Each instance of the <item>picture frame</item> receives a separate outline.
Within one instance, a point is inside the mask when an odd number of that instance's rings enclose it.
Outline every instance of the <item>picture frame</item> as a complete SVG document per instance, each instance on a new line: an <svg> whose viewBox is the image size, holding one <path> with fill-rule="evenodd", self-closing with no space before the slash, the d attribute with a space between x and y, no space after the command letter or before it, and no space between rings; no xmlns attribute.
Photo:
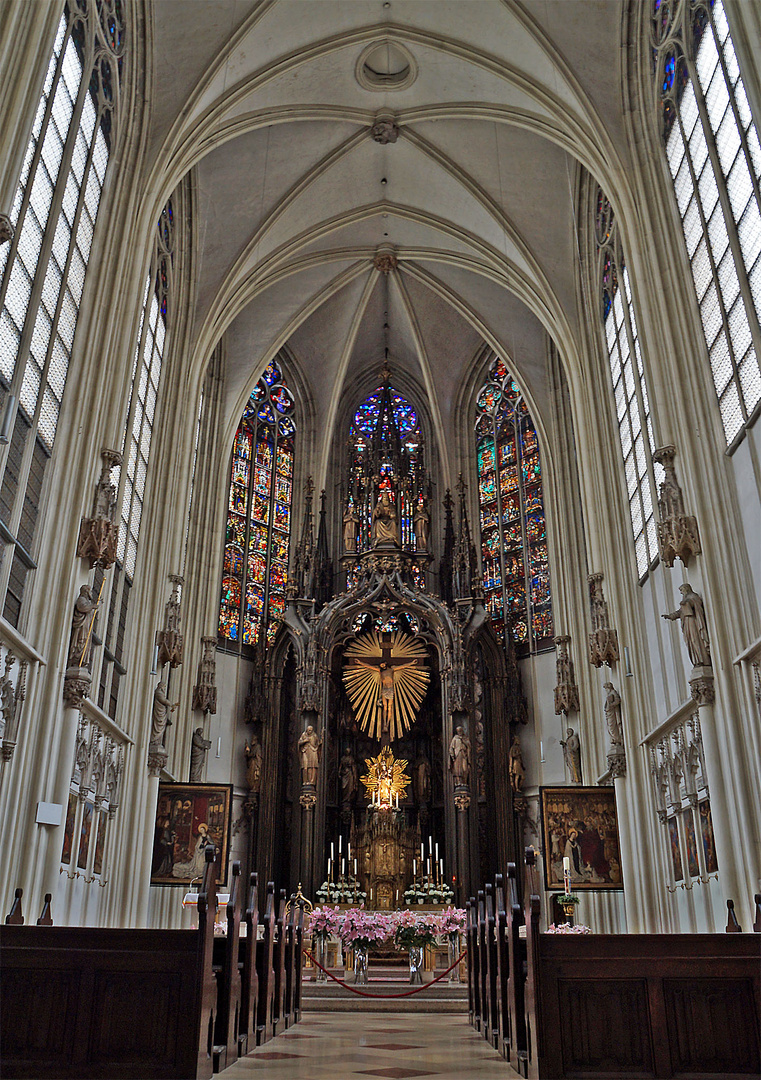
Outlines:
<svg viewBox="0 0 761 1080"><path fill-rule="evenodd" d="M200 883L205 867L205 849L209 841L217 848L218 887L226 886L230 841L233 785L222 784L165 782L159 784L155 822L150 885L188 887L192 881Z"/></svg>
<svg viewBox="0 0 761 1080"><path fill-rule="evenodd" d="M571 859L571 892L623 890L623 881L614 787L600 786L548 786L539 788L541 826L544 849L544 877L546 890L565 892L563 872L563 860L566 855Z"/></svg>

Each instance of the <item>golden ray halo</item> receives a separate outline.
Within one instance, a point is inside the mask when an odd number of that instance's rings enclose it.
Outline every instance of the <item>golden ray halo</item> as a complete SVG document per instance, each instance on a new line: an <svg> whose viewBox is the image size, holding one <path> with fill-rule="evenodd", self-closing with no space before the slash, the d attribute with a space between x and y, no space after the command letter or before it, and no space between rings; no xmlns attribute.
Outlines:
<svg viewBox="0 0 761 1080"><path fill-rule="evenodd" d="M379 704L383 705L382 691L392 690L393 707L389 725L389 736L392 741L401 737L414 721L430 680L430 672L423 666L427 655L426 644L399 630L392 632L386 643L376 629L349 642L344 654L348 663L344 666L343 681L361 729L374 738L381 739L382 719Z"/></svg>
<svg viewBox="0 0 761 1080"><path fill-rule="evenodd" d="M364 760L369 772L360 778L366 789L366 794L373 806L398 808L399 798L404 799L412 778L405 772L408 765L407 759L395 759L389 746L385 746L377 756Z"/></svg>

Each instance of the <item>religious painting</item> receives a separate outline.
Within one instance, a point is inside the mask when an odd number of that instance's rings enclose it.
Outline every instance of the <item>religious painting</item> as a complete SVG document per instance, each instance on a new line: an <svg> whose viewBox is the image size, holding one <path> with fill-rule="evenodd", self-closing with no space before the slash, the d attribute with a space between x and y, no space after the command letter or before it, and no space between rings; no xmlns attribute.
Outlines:
<svg viewBox="0 0 761 1080"><path fill-rule="evenodd" d="M93 866L93 874L98 875L102 875L105 840L105 836L108 818L107 814L101 812L97 816L97 828Z"/></svg>
<svg viewBox="0 0 761 1080"><path fill-rule="evenodd" d="M544 853L545 887L549 890L564 890L564 857L570 859L571 885L573 892L622 889L623 885L614 787L540 787L540 799Z"/></svg>
<svg viewBox="0 0 761 1080"><path fill-rule="evenodd" d="M217 851L218 885L223 886L226 882L230 835L232 796L232 785L193 783L160 783L158 796L151 873L151 885L187 885L191 882L200 882L205 869L205 852L207 845L213 844Z"/></svg>
<svg viewBox="0 0 761 1080"><path fill-rule="evenodd" d="M684 815L685 834L686 838L688 871L691 877L700 877L700 872L698 857L697 846L693 815L690 809Z"/></svg>
<svg viewBox="0 0 761 1080"><path fill-rule="evenodd" d="M61 862L68 865L71 861L72 848L77 806L77 797L75 793L69 792L67 814L64 832Z"/></svg>
<svg viewBox="0 0 761 1080"><path fill-rule="evenodd" d="M683 880L683 872L679 834L677 821L675 817L670 817L667 822L674 880L675 882L679 882Z"/></svg>
<svg viewBox="0 0 761 1080"><path fill-rule="evenodd" d="M86 869L88 856L90 838L93 820L94 808L94 804L88 801L84 803L82 818L77 865L78 869Z"/></svg>
<svg viewBox="0 0 761 1080"><path fill-rule="evenodd" d="M704 799L699 804L699 814L701 834L704 856L706 874L717 873L718 869L710 805L709 799Z"/></svg>

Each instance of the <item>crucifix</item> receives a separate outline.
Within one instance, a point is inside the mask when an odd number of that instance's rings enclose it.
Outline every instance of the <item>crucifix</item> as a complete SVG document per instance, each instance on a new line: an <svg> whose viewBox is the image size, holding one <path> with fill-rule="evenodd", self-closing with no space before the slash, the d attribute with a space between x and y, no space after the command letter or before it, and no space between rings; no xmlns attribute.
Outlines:
<svg viewBox="0 0 761 1080"><path fill-rule="evenodd" d="M429 681L429 672L422 666L427 653L424 644L401 631L383 632L373 631L368 635L362 635L348 646L345 653L347 663L344 669L344 682L361 727L385 746L401 736L410 726L422 700Z"/></svg>

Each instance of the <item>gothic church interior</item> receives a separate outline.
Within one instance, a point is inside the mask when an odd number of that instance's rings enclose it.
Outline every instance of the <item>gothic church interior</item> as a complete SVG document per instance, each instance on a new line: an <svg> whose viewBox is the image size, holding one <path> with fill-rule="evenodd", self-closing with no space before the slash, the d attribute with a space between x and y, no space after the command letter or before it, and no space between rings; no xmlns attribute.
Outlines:
<svg viewBox="0 0 761 1080"><path fill-rule="evenodd" d="M761 436L761 144L761 6L732 0L65 0L15 1L0 10L0 227L0 585L2 901L6 912L19 885L32 912L49 892L57 925L189 927L181 899L208 834L261 880L316 899L332 877L382 910L425 877L459 905L532 844L540 861L545 924L570 850L579 920L600 933L720 932L731 896L742 925L750 924L761 877ZM360 776L385 749L410 769L392 826L378 825Z"/></svg>

